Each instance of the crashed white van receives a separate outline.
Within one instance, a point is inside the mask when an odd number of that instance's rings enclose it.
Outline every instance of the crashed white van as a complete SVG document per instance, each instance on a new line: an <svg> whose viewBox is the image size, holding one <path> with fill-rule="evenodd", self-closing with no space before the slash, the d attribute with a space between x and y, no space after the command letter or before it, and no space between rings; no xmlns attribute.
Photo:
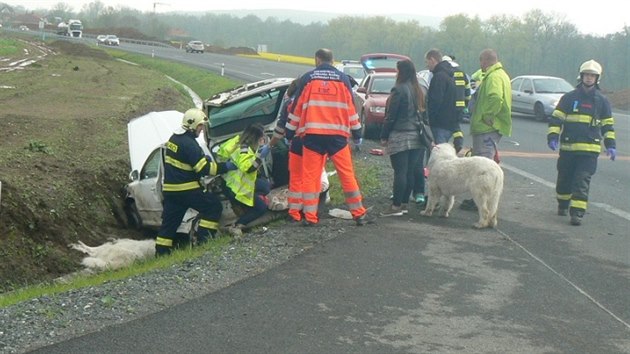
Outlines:
<svg viewBox="0 0 630 354"><path fill-rule="evenodd" d="M161 223L162 204L161 195L161 186L163 145L181 124L182 112L174 111L150 112L128 122L128 133L131 170L129 176L132 181L125 186L124 207L127 225L131 228L157 230ZM276 78L243 85L214 95L203 103L203 108L209 118L205 136L200 136L197 140L206 153L213 157L219 145L235 135L239 134L250 124L259 123L264 125L269 138L271 136L284 94L293 78ZM288 148L282 144L278 144L267 157L259 173L271 181L273 188L272 193L282 193L288 183ZM197 213L193 210L189 210L177 232L188 233L193 230ZM223 197L223 212L221 222L224 225L235 220L235 215L228 200ZM202 184L217 191L217 178L205 178ZM276 212L258 219L247 227L256 225L278 216ZM270 208L276 210L283 209L272 205Z"/></svg>

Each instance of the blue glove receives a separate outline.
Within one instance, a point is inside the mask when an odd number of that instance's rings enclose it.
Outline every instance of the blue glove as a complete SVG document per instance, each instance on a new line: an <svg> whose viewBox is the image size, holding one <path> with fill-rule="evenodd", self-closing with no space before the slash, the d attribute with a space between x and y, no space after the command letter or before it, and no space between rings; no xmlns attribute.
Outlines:
<svg viewBox="0 0 630 354"><path fill-rule="evenodd" d="M610 160L614 161L616 157L616 149L614 148L607 148L606 152L608 157L609 156L610 156Z"/></svg>
<svg viewBox="0 0 630 354"><path fill-rule="evenodd" d="M353 142L355 146L360 146L362 144L362 140L364 139L360 138L356 138L352 140L354 141Z"/></svg>
<svg viewBox="0 0 630 354"><path fill-rule="evenodd" d="M553 137L555 138L550 138L548 142L548 146L551 150L556 151L558 148L558 138Z"/></svg>
<svg viewBox="0 0 630 354"><path fill-rule="evenodd" d="M235 170L237 169L237 166L231 161L227 161L225 164L225 166L228 171Z"/></svg>
<svg viewBox="0 0 630 354"><path fill-rule="evenodd" d="M260 158L263 159L269 154L270 150L270 149L269 145L265 144L260 148L259 153Z"/></svg>

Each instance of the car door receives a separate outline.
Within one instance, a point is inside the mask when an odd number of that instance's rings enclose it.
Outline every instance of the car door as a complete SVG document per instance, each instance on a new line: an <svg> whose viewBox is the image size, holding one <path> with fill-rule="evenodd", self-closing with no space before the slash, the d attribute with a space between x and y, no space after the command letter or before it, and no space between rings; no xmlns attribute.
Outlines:
<svg viewBox="0 0 630 354"><path fill-rule="evenodd" d="M521 86L524 80L523 78L516 78L512 81L511 85L512 89L512 111L517 112L522 112L523 104L522 99L523 93L521 90Z"/></svg>
<svg viewBox="0 0 630 354"><path fill-rule="evenodd" d="M161 197L161 191L158 190L158 176L160 175L161 163L161 153L162 147L159 147L151 152L136 179L131 183L127 187L130 194L134 196L135 207L142 220L143 227L158 227L161 223L162 202Z"/></svg>
<svg viewBox="0 0 630 354"><path fill-rule="evenodd" d="M533 80L530 78L525 78L521 86L520 90L521 94L519 98L519 111L528 114L534 114L534 105L536 101L536 96L534 90Z"/></svg>
<svg viewBox="0 0 630 354"><path fill-rule="evenodd" d="M362 81L358 88L354 93L354 99L355 109L358 114L361 114L364 104L367 98L367 91L371 81L373 75L367 75Z"/></svg>

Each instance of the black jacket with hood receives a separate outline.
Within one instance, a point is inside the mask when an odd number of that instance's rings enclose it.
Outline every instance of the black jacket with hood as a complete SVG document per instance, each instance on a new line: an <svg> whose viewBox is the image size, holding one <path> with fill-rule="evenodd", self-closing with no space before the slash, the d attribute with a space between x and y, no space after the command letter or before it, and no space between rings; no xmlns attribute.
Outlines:
<svg viewBox="0 0 630 354"><path fill-rule="evenodd" d="M456 106L457 93L453 75L453 68L448 61L442 61L433 68L433 76L430 83L427 96L427 109L430 126L449 130L454 132L459 130L459 113Z"/></svg>

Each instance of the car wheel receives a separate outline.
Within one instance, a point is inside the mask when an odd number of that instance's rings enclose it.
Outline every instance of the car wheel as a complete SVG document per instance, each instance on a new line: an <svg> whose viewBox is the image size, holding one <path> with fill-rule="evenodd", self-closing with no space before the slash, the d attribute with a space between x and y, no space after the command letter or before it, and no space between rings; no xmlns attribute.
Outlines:
<svg viewBox="0 0 630 354"><path fill-rule="evenodd" d="M140 216L134 201L129 199L125 204L125 208L124 209L127 220L127 227L133 229L139 230L142 229L142 220Z"/></svg>
<svg viewBox="0 0 630 354"><path fill-rule="evenodd" d="M534 109L535 119L538 121L546 121L546 116L542 103L538 102L537 102L534 107Z"/></svg>

